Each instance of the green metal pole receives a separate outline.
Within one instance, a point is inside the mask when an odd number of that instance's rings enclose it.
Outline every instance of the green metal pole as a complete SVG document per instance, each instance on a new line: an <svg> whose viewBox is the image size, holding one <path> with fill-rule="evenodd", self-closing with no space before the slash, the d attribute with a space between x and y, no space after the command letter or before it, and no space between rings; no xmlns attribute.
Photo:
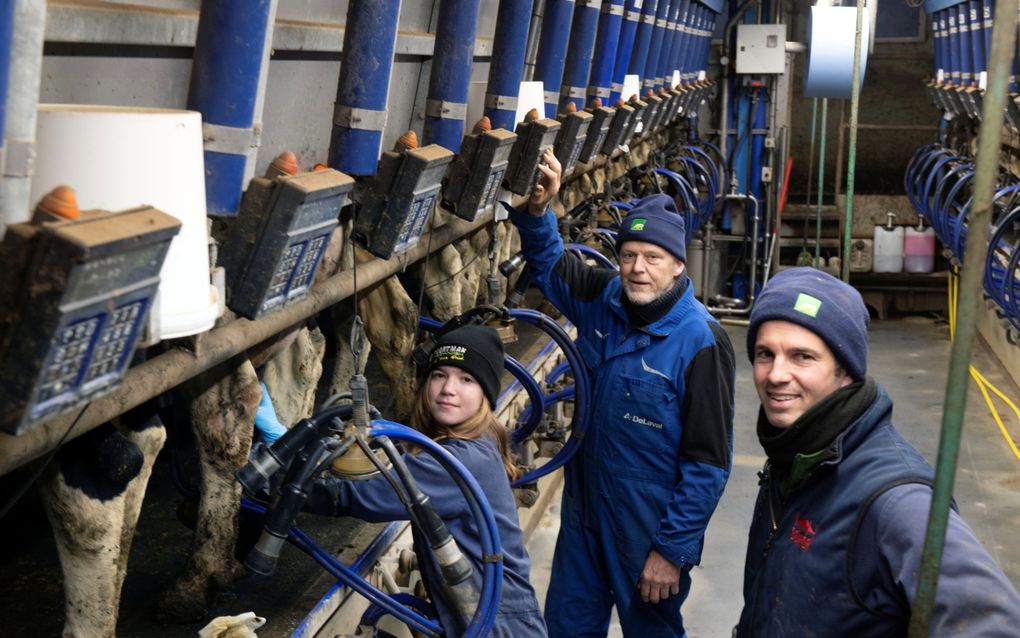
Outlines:
<svg viewBox="0 0 1020 638"><path fill-rule="evenodd" d="M807 190L806 205L810 207L811 201L811 193L815 153L818 98L813 98L812 103L812 113L810 143L809 168L807 183Z"/></svg>
<svg viewBox="0 0 1020 638"><path fill-rule="evenodd" d="M862 30L865 5L865 0L857 0L856 26L852 83L849 144L848 149L845 215L841 259L841 279L849 283L849 273L850 261L849 257L853 218L853 199L855 183L855 167L857 146L858 118L860 95L860 59L862 48Z"/></svg>
<svg viewBox="0 0 1020 638"><path fill-rule="evenodd" d="M976 327L976 315L979 310L982 272L987 253L993 198L998 169L1004 108L1006 104L1006 88L1016 37L1017 0L996 0L988 74L988 87L985 96L978 140L972 211L967 218L967 235L961 276L956 335L952 347L932 503L922 559L917 593L913 603L908 638L928 638L949 513L969 382L970 355Z"/></svg>
<svg viewBox="0 0 1020 638"><path fill-rule="evenodd" d="M821 224L824 176L825 170L825 149L827 133L827 122L828 98L822 98L822 115L820 140L818 185L816 215L816 233L814 257L814 267L819 268L820 254L821 228Z"/></svg>

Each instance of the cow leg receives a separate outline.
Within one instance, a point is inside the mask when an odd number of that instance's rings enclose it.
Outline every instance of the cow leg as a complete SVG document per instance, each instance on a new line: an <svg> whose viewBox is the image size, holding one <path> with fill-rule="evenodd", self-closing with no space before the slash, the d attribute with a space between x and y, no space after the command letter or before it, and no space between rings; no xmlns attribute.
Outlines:
<svg viewBox="0 0 1020 638"><path fill-rule="evenodd" d="M143 456L142 466L137 477L131 481L125 490L123 524L121 531L121 548L115 585L115 599L119 601L127 567L130 550L141 508L154 463L166 440L166 430L158 415L153 411L147 411L145 405L127 413L120 419L120 428L128 440L137 446Z"/></svg>
<svg viewBox="0 0 1020 638"><path fill-rule="evenodd" d="M322 373L322 360L325 349L325 338L317 328L302 327L289 347L267 362L263 372L263 380L266 384L276 412L281 423L288 427L303 418L311 416L314 406L316 390Z"/></svg>
<svg viewBox="0 0 1020 638"><path fill-rule="evenodd" d="M229 586L246 572L233 555L237 535L241 490L233 474L247 462L252 440L254 417L261 395L261 388L253 366L246 358L238 357L196 377L181 386L190 401L191 417L202 470L202 487L195 533L191 553L183 573L161 602L160 616L169 621L186 621L199 619L204 616L216 590Z"/></svg>
<svg viewBox="0 0 1020 638"><path fill-rule="evenodd" d="M462 313L461 305L463 281L462 274L463 264L459 251L452 244L446 246L440 251L431 255L427 258L423 278L423 284L433 304L432 314L438 320L444 322Z"/></svg>
<svg viewBox="0 0 1020 638"><path fill-rule="evenodd" d="M39 485L44 506L53 529L64 577L65 613L64 637L115 636L118 609L120 562L126 560L126 549L122 547L125 507L125 489L140 476L144 463L142 450L107 423L89 432L61 448L56 462L46 473Z"/></svg>

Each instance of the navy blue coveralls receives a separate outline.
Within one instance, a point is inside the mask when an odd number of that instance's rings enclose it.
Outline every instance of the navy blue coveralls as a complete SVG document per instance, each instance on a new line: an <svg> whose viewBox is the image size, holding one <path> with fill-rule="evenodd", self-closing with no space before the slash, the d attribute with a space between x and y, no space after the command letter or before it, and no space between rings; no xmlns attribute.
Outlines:
<svg viewBox="0 0 1020 638"><path fill-rule="evenodd" d="M647 638L685 635L680 608L690 589L690 568L700 562L705 528L721 496L730 471L732 452L734 353L724 330L695 298L686 274L681 274L682 296L664 316L643 328L632 328L621 300L621 282L616 272L589 267L562 249L556 218L550 210L540 218L515 210L510 214L521 235L523 251L541 292L577 326L577 343L595 382L591 427L578 454L566 467L561 521L544 615L552 637L605 636L614 604L626 635ZM636 584L652 548L681 569L681 592L654 605L642 601Z"/></svg>
<svg viewBox="0 0 1020 638"><path fill-rule="evenodd" d="M496 521L502 547L504 572L500 604L490 636L497 638L544 638L547 634L535 593L530 581L530 560L524 545L514 497L495 442L486 436L471 440L448 439L438 442L465 466L476 479L488 499ZM474 584L480 592L483 567L480 534L475 520L461 492L445 469L428 453L406 454L403 458L422 492L429 496L432 504L462 551L472 564ZM336 481L338 509L317 513L349 515L370 522L381 522L407 519L407 511L384 476L378 475L366 481ZM433 601L448 636L456 635L455 613L446 607L439 595Z"/></svg>
<svg viewBox="0 0 1020 638"><path fill-rule="evenodd" d="M766 467L753 517L745 565L744 606L736 633L739 638L807 636L897 638L907 635L911 606L915 595L932 492L933 470L919 453L896 431L891 422L892 400L880 385L874 403L837 438L828 455L804 486L781 500L774 480ZM1002 638L1020 633L1020 596L956 511L951 510L931 627L931 636Z"/></svg>

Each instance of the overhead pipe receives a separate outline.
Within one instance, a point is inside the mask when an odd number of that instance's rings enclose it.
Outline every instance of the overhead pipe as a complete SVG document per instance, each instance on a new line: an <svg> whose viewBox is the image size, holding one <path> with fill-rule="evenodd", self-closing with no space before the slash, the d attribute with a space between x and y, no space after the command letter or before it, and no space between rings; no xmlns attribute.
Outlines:
<svg viewBox="0 0 1020 638"><path fill-rule="evenodd" d="M205 178L207 212L211 215L233 216L237 214L246 182L253 175L261 131L261 114L277 0L209 0L202 3L186 108L201 112L203 123Z"/></svg>
<svg viewBox="0 0 1020 638"><path fill-rule="evenodd" d="M386 106L398 26L400 0L351 0L348 10L344 36L343 49L328 157L328 166L357 177L375 175L381 151L382 138L386 123Z"/></svg>
<svg viewBox="0 0 1020 638"><path fill-rule="evenodd" d="M656 13L655 25L652 31L645 65L642 71L641 85L642 91L652 89L656 83L656 75L659 64L659 58L663 37L666 29L667 19L674 7L680 0L660 0Z"/></svg>
<svg viewBox="0 0 1020 638"><path fill-rule="evenodd" d="M464 132L467 106L467 97L472 68L480 0L441 0L432 61L428 96L426 101L423 139L425 144L436 143L454 152L459 153Z"/></svg>
<svg viewBox="0 0 1020 638"><path fill-rule="evenodd" d="M558 112L560 89L563 76L566 51L574 8L574 0L546 0L541 34L533 79L543 83L545 110L545 117L555 118Z"/></svg>
<svg viewBox="0 0 1020 638"><path fill-rule="evenodd" d="M33 203L29 201L33 161L35 154L36 129L46 15L46 0L19 0L15 3L14 20L18 28L13 30L8 70L9 76L5 112L5 126L4 161L0 178L0 234L11 224L28 221Z"/></svg>
<svg viewBox="0 0 1020 638"><path fill-rule="evenodd" d="M629 61L627 74L639 76L639 87L649 55L650 46L654 30L659 7L663 5L668 5L669 0L646 0L642 13L642 18L635 35L634 49ZM632 96L620 96L627 100Z"/></svg>
<svg viewBox="0 0 1020 638"><path fill-rule="evenodd" d="M602 6L602 12L599 19L596 39L587 91L587 103L597 96L605 106L610 104L612 78L617 58L617 53L620 43L621 31L625 10L624 0L607 0Z"/></svg>
<svg viewBox="0 0 1020 638"><path fill-rule="evenodd" d="M969 217L963 268L961 272L956 336L953 342L947 379L942 424L931 507L921 562L917 592L911 610L908 634L909 638L921 638L929 635L942 554L944 547L968 392L971 352L976 331L976 318L981 302L981 280L988 249L989 225L998 171L1009 68L1016 44L1017 3L1013 0L996 0L994 13L997 18L993 26L991 53L989 57L988 87L985 95L977 144L976 172L973 194L974 203Z"/></svg>
<svg viewBox="0 0 1020 638"><path fill-rule="evenodd" d="M576 0L570 35L570 45L567 51L557 113L569 104L573 102L579 112L584 108L595 40L602 0Z"/></svg>
<svg viewBox="0 0 1020 638"><path fill-rule="evenodd" d="M642 18L641 8L643 0L627 0L626 7L620 29L610 88L609 105L614 104L621 96L623 83L630 59L636 46L635 37ZM646 2L646 6L650 3Z"/></svg>
<svg viewBox="0 0 1020 638"><path fill-rule="evenodd" d="M523 75L533 0L501 0L498 11L485 102L485 115L489 117L493 129L502 128L513 131L516 125L515 120L521 82Z"/></svg>

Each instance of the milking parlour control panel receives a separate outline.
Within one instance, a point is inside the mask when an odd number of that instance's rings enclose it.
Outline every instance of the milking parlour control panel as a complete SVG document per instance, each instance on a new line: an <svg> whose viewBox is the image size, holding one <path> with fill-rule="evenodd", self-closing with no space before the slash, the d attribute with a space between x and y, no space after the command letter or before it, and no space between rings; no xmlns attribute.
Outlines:
<svg viewBox="0 0 1020 638"><path fill-rule="evenodd" d="M48 418L117 388L129 363L157 291L160 272L172 239L182 226L176 218L148 206L115 213L97 210L85 211L75 219L37 224L29 222L9 226L0 248L0 266L3 280L0 313L0 399L5 407L0 418L0 430L17 436Z"/></svg>
<svg viewBox="0 0 1020 638"><path fill-rule="evenodd" d="M591 163L597 154L602 150L615 114L614 108L601 107L591 108L587 110L593 118L588 128L588 134L582 147L577 161L584 163Z"/></svg>
<svg viewBox="0 0 1020 638"><path fill-rule="evenodd" d="M472 221L481 213L493 206L509 164L509 157L517 135L504 129L497 129L464 136L459 154L451 165L443 182L443 206L462 219Z"/></svg>
<svg viewBox="0 0 1020 638"><path fill-rule="evenodd" d="M632 120L635 114L635 110L632 106L625 104L618 104L615 108L615 114L613 118L601 152L611 157L615 149L623 145Z"/></svg>
<svg viewBox="0 0 1020 638"><path fill-rule="evenodd" d="M519 195L528 195L538 179L540 174L538 167L545 149L553 145L561 124L554 120L545 118L517 123L516 131L517 138L511 153L505 184L510 191Z"/></svg>
<svg viewBox="0 0 1020 638"><path fill-rule="evenodd" d="M564 178L572 172L579 158L588 134L593 117L590 113L580 111L562 114L558 117L561 127L554 144L556 157L560 161Z"/></svg>
<svg viewBox="0 0 1020 638"><path fill-rule="evenodd" d="M319 171L274 177L256 177L252 179L242 201L241 207L220 250L220 264L225 268L228 284L227 306L239 315L253 319L307 296L324 253L354 184L353 178L332 168Z"/></svg>
<svg viewBox="0 0 1020 638"><path fill-rule="evenodd" d="M363 193L354 228L356 238L374 255L386 259L412 248L421 237L439 196L442 179L454 157L451 151L434 143L422 148L383 152L377 173Z"/></svg>
<svg viewBox="0 0 1020 638"><path fill-rule="evenodd" d="M627 146L637 133L639 126L644 122L644 117L647 112L648 103L639 99L632 98L628 103L634 110L622 143Z"/></svg>

